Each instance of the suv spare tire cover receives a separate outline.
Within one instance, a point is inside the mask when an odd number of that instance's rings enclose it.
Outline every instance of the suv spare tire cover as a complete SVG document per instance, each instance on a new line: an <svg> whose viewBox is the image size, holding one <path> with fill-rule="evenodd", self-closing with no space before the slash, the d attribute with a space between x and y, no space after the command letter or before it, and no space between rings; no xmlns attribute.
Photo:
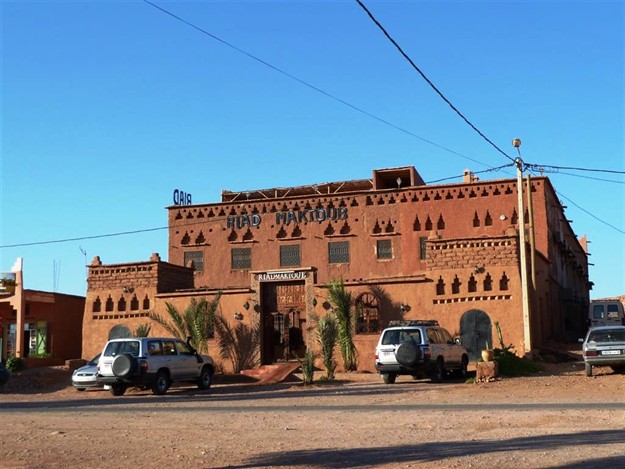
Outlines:
<svg viewBox="0 0 625 469"><path fill-rule="evenodd" d="M128 354L121 354L114 358L112 365L112 370L113 374L117 377L124 378L131 376L134 372L136 368L136 362L133 356Z"/></svg>
<svg viewBox="0 0 625 469"><path fill-rule="evenodd" d="M404 342L400 344L395 353L397 361L400 364L408 367L416 365L420 358L421 353L420 349L414 341L410 340Z"/></svg>

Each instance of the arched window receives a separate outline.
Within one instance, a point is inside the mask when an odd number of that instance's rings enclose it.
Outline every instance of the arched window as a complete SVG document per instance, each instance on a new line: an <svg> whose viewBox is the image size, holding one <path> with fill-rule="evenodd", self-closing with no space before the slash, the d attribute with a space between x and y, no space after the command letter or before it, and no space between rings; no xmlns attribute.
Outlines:
<svg viewBox="0 0 625 469"><path fill-rule="evenodd" d="M101 310L101 301L99 297L99 295L93 303L92 311L95 313L99 313Z"/></svg>
<svg viewBox="0 0 625 469"><path fill-rule="evenodd" d="M131 331L127 326L123 325L116 325L111 329L109 333L108 340L124 338L128 338L132 337L132 333Z"/></svg>
<svg viewBox="0 0 625 469"><path fill-rule="evenodd" d="M360 295L356 300L355 304L357 315L357 325L356 332L360 334L375 333L379 332L380 328L380 323L379 302L375 295L368 292Z"/></svg>

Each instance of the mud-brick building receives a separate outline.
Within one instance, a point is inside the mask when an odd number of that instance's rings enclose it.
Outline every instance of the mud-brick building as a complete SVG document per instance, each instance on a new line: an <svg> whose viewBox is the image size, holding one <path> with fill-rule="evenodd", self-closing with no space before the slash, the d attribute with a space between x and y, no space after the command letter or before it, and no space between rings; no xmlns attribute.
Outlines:
<svg viewBox="0 0 625 469"><path fill-rule="evenodd" d="M85 297L59 293L25 289L23 279L22 261L20 257L15 264L13 271L9 274L3 274L3 280L10 277L10 288L5 288L4 280L0 289L0 358L3 362L12 356L24 358L28 367L56 365L63 365L66 360L80 358L82 346L82 323L85 307Z"/></svg>
<svg viewBox="0 0 625 469"><path fill-rule="evenodd" d="M538 349L552 340L563 341L580 337L584 327L590 287L585 239L577 239L548 178L538 177L523 185L525 208L530 194L533 208L518 212L516 179L479 181L468 170L462 183L427 186L414 167L374 170L371 179L237 192L223 191L220 203L168 206L169 226L168 263L155 256L147 263L103 265L96 258L90 268L84 323L84 353L94 353L117 327L130 331L145 319L149 309L164 314L166 302L182 308L193 298L211 298L221 291L221 311L228 320L260 324L262 335L260 354L263 364L290 358L302 340L310 346L310 314L325 315L330 309L325 285L341 277L353 297L357 313L355 342L359 353L359 370L373 370L374 349L380 332L391 319L433 318L461 339L473 358L495 339L494 322L500 322L506 344L513 344L519 354ZM529 318L523 314L521 287L521 249L526 249L530 283ZM520 245L519 227L530 233L524 246Z"/></svg>

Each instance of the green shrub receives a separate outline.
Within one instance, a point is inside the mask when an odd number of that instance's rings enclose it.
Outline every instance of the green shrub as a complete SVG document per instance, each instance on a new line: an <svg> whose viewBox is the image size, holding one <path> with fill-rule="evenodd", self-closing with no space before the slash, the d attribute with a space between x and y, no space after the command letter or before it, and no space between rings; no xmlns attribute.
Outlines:
<svg viewBox="0 0 625 469"><path fill-rule="evenodd" d="M499 349L495 349L495 355L494 359L498 364L499 375L511 377L520 376L525 376L542 371L542 367L536 363L519 357L513 353Z"/></svg>
<svg viewBox="0 0 625 469"><path fill-rule="evenodd" d="M12 356L7 359L5 366L8 371L13 372L17 372L21 371L25 369L25 365L24 361L20 358L18 357Z"/></svg>
<svg viewBox="0 0 625 469"><path fill-rule="evenodd" d="M303 382L305 385L309 385L313 383L315 366L314 364L315 360L315 354L309 349L307 349L304 355L303 359L296 357L301 367L303 378Z"/></svg>

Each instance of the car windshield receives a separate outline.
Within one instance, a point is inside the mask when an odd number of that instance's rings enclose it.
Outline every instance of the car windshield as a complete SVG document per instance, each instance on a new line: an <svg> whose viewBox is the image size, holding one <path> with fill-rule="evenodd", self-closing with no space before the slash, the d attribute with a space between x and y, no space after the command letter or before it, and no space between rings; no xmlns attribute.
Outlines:
<svg viewBox="0 0 625 469"><path fill-rule="evenodd" d="M591 332L588 338L588 342L597 342L601 343L610 342L625 342L625 329L610 329L606 330L595 331Z"/></svg>

